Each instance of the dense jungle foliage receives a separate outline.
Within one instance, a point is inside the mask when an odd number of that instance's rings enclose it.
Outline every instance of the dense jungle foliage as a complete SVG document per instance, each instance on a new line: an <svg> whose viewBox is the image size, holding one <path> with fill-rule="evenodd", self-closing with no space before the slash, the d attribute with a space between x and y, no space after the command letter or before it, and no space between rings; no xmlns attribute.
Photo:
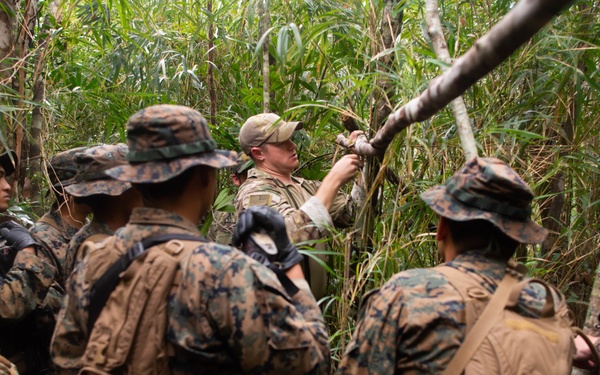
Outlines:
<svg viewBox="0 0 600 375"><path fill-rule="evenodd" d="M238 150L236 136L246 117L264 111L263 47L268 47L268 104L270 111L305 123L305 131L296 137L301 161L300 176L319 180L345 151L334 144L337 134L345 132L341 113L349 113L368 135L381 125L380 106L395 110L423 91L430 80L440 74L443 63L437 58L426 33L424 1L261 1L59 0L20 3L14 14L14 47L2 60L1 142L18 150L24 161L16 179L14 213L35 219L45 208L43 160L57 151L77 146L125 141L125 121L140 108L157 103L176 103L197 108L211 122L214 137L222 148ZM501 158L518 171L535 192L534 219L553 232L542 246L523 247L518 254L534 275L555 283L567 296L580 325L585 318L586 304L596 274L600 193L599 136L600 103L599 68L600 5L596 0L581 0L572 5L507 60L465 93L464 97L480 156ZM396 137L380 166L369 160L378 169L394 171L396 179L378 172L369 188L370 202L356 228L335 233L330 265L330 295L319 302L330 325L332 357L338 359L354 326L357 303L365 291L378 286L402 269L431 266L439 262L434 234L437 218L419 198L419 193L451 176L465 161L452 112L446 108L427 121L414 124ZM515 4L511 1L439 1L439 12L451 58L459 57ZM222 172L216 209L226 209L235 191Z"/></svg>

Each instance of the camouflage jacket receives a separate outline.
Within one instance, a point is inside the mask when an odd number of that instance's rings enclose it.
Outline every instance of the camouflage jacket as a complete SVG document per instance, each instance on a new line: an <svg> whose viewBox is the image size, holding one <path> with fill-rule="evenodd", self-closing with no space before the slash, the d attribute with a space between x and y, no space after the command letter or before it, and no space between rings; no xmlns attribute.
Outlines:
<svg viewBox="0 0 600 375"><path fill-rule="evenodd" d="M174 356L169 364L175 374L293 373L329 373L329 349L325 323L313 297L302 289L293 297L288 296L274 274L268 269L233 248L212 243L201 243L183 267L181 283L174 287L169 296L167 340L174 348ZM118 255L113 256L111 249L103 249L103 242L77 266L68 283L68 294L60 314L51 347L52 356L61 373L77 373L87 342L87 325L90 287L96 281L88 277L92 270L106 269ZM126 226L115 233L115 248L129 249L135 242L157 234L173 233L200 234L194 224L178 215L160 209L136 208Z"/></svg>
<svg viewBox="0 0 600 375"><path fill-rule="evenodd" d="M17 253L12 267L4 277L0 276L0 319L4 324L9 320L19 321L28 315L40 306L44 304L49 291L55 280L56 274L56 269L50 264L46 262L41 258L27 252L21 251Z"/></svg>
<svg viewBox="0 0 600 375"><path fill-rule="evenodd" d="M351 198L340 191L328 213L318 198L314 196L321 182L292 177L294 184L287 185L263 171L254 168L249 170L248 179L241 185L235 200L236 208L239 213L249 206L260 205L271 206L284 216L288 233L294 243L318 240L328 235L327 231L329 227L346 228L352 224L354 217L354 204Z"/></svg>
<svg viewBox="0 0 600 375"><path fill-rule="evenodd" d="M64 272L67 278L72 272L78 263L81 262L85 255L81 253L81 245L90 237L99 234L109 236L113 235L114 231L107 226L109 225L92 220L81 228L71 239L67 248L66 253ZM98 238L100 241L102 238Z"/></svg>
<svg viewBox="0 0 600 375"><path fill-rule="evenodd" d="M288 234L293 243L308 245L316 251L316 256L325 262L326 256L318 253L328 250L327 242L319 241L329 236L329 228L333 227L344 228L352 224L354 217L354 203L351 197L341 192L337 196L328 213L320 200L314 196L320 186L321 182L292 177L294 184L287 185L263 171L254 168L249 170L248 179L240 187L234 202L238 213L250 206L259 205L266 205L274 208L284 217ZM325 270L314 258L305 257L304 271L311 287L312 292L317 299L322 298L325 294L327 283L327 275Z"/></svg>
<svg viewBox="0 0 600 375"><path fill-rule="evenodd" d="M233 230L237 222L237 212L232 212L216 211L213 215L213 221L210 227L207 235L207 239L214 242L225 245L232 245Z"/></svg>
<svg viewBox="0 0 600 375"><path fill-rule="evenodd" d="M52 210L41 217L30 230L33 237L44 247L45 251L40 254L45 254L47 261L55 265L57 269L57 280L60 285L64 287L66 280L65 265L67 249L69 243L72 237L77 233L79 229L72 226L63 220L59 212Z"/></svg>
<svg viewBox="0 0 600 375"><path fill-rule="evenodd" d="M432 268L403 271L395 275L377 292L370 297L363 317L359 322L343 357L337 372L339 374L371 373L376 374L437 374L442 373L465 338L464 304L459 294L443 275ZM452 261L446 264L468 273L481 282L482 286L492 293L504 276L506 263L489 259L476 252L468 252L458 256ZM518 311L522 315L534 317L539 316L545 300L546 290L539 284L529 284L520 297Z"/></svg>

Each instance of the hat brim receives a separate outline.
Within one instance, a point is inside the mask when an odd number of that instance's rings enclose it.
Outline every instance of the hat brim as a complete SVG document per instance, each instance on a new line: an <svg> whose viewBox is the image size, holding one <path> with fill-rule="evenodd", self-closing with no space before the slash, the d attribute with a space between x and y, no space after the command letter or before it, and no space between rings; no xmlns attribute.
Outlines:
<svg viewBox="0 0 600 375"><path fill-rule="evenodd" d="M280 126L274 134L277 136L270 136L264 143L278 143L286 141L290 139L295 131L303 129L303 122L287 122Z"/></svg>
<svg viewBox="0 0 600 375"><path fill-rule="evenodd" d="M102 179L100 180L82 181L69 186L65 187L65 191L71 195L77 197L84 197L99 194L114 196L118 196L122 194L126 191L131 188L131 184L127 182L110 179Z"/></svg>
<svg viewBox="0 0 600 375"><path fill-rule="evenodd" d="M521 243L535 244L543 242L547 235L547 230L537 224L530 219L523 221L512 220L493 212L484 211L474 207L468 206L457 200L448 193L444 185L434 187L421 194L420 196L432 210L441 216L457 221L485 220L490 222L496 226L501 231L513 239Z"/></svg>
<svg viewBox="0 0 600 375"><path fill-rule="evenodd" d="M16 169L16 165L18 161L17 154L13 151L7 151L0 155L0 165L4 168L5 174L5 176L9 176L13 174L14 173Z"/></svg>
<svg viewBox="0 0 600 375"><path fill-rule="evenodd" d="M185 157L168 160L159 160L118 166L105 171L108 175L118 180L134 183L157 183L166 181L177 176L193 166L204 165L216 168L230 167L237 164L237 153L232 151L220 150L213 150L215 151L200 154L190 155Z"/></svg>

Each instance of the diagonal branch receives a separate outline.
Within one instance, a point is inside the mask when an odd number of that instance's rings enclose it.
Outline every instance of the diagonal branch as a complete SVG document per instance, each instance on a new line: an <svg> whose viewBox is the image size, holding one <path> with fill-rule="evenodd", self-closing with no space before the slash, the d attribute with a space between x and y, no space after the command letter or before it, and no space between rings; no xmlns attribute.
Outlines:
<svg viewBox="0 0 600 375"><path fill-rule="evenodd" d="M431 81L428 88L418 96L390 115L384 125L369 142L356 141L355 153L365 156L374 156L383 155L396 134L413 123L423 121L429 118L455 98L459 96L477 81L492 70L508 57L520 46L528 40L567 5L571 2L567 0L522 0L499 22L485 35L478 40L464 55L457 59L454 65L441 75Z"/></svg>

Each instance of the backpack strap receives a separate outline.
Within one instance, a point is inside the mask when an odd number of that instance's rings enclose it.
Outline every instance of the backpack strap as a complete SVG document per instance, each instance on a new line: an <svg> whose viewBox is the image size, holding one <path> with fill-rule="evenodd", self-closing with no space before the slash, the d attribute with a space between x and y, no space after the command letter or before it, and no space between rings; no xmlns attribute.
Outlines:
<svg viewBox="0 0 600 375"><path fill-rule="evenodd" d="M468 332L467 336L450 362L442 375L461 374L465 367L500 315L504 309L509 299L512 289L518 282L518 273L509 267L504 277L484 310L475 323L472 329ZM448 266L437 267L437 270L453 282L463 278L467 275L458 269Z"/></svg>
<svg viewBox="0 0 600 375"><path fill-rule="evenodd" d="M180 233L172 233L170 234L163 234L146 238L142 241L138 241L130 248L114 263L110 266L107 270L92 286L90 292L90 299L88 320L87 324L88 332L92 331L94 325L112 292L120 282L119 275L126 270L133 261L146 252L149 248L174 239L201 242L208 242L203 237Z"/></svg>

